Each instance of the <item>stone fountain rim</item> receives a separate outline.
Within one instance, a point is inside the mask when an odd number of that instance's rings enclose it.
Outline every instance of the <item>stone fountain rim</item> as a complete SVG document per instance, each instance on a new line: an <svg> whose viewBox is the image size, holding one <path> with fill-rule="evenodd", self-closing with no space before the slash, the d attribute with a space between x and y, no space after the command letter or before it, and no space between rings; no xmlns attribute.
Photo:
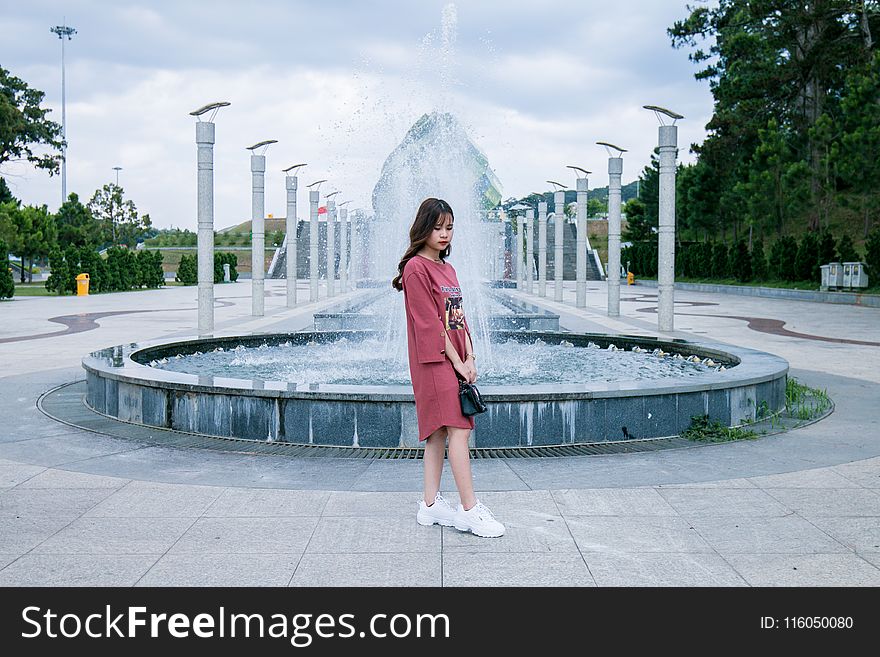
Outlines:
<svg viewBox="0 0 880 657"><path fill-rule="evenodd" d="M133 358L153 349L199 344L205 342L283 342L294 338L325 337L332 335L355 336L375 332L364 329L215 336L207 339L194 336L121 344L96 351L82 358L83 369L98 376L136 385L196 393L225 394L277 398L371 402L414 402L411 385L395 385L316 384L241 378L205 376L162 370L142 364ZM538 401L636 397L709 391L758 384L777 379L788 372L789 364L785 359L770 353L714 341L691 341L678 338L616 334L578 333L555 331L493 331L494 334L506 334L512 337L585 338L600 342L641 343L657 346L671 352L686 344L690 351L738 363L725 371L708 373L690 378L686 384L680 379L637 380L581 384L479 385L481 394L486 402L523 401Z"/></svg>

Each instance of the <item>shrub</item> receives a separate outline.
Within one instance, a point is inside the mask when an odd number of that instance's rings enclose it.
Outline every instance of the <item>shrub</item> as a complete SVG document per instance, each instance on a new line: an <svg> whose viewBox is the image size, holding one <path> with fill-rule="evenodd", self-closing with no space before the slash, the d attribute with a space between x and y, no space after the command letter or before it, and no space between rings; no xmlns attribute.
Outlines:
<svg viewBox="0 0 880 657"><path fill-rule="evenodd" d="M763 240L759 238L753 241L751 256L751 267L753 279L759 281L767 280L767 262L764 253Z"/></svg>
<svg viewBox="0 0 880 657"><path fill-rule="evenodd" d="M175 280L185 285L196 285L198 282L198 277L197 258L195 255L183 254L180 261L176 275Z"/></svg>
<svg viewBox="0 0 880 657"><path fill-rule="evenodd" d="M860 260L859 256L853 244L852 238L848 235L843 235L838 242L836 249L839 262L855 262ZM826 264L824 261L822 264Z"/></svg>
<svg viewBox="0 0 880 657"><path fill-rule="evenodd" d="M738 282L746 282L752 279L751 257L749 253L747 245L744 239L741 239L730 248L733 255L730 265L731 272Z"/></svg>
<svg viewBox="0 0 880 657"><path fill-rule="evenodd" d="M10 270L8 258L8 248L6 242L0 239L0 299L5 298L13 298L15 290L14 281Z"/></svg>

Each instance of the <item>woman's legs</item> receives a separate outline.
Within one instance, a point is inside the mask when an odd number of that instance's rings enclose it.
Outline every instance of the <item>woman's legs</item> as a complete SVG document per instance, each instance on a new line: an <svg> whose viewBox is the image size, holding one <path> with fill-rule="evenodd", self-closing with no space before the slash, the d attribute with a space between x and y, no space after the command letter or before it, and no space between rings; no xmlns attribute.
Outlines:
<svg viewBox="0 0 880 657"><path fill-rule="evenodd" d="M447 426L439 428L426 439L423 458L424 464L424 494L425 504L432 505L439 490L447 435Z"/></svg>
<svg viewBox="0 0 880 657"><path fill-rule="evenodd" d="M476 505L476 498L474 494L468 442L471 430L467 428L447 427L449 439L449 445L448 452L450 464L463 507L467 510Z"/></svg>

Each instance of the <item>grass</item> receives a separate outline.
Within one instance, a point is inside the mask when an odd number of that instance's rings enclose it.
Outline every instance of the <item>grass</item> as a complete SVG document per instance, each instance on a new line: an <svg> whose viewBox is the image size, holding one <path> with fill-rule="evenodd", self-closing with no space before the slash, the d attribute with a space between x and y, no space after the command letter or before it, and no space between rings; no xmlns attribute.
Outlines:
<svg viewBox="0 0 880 657"><path fill-rule="evenodd" d="M765 400L755 408L755 418L745 420L742 427L728 427L717 421L710 421L707 415L692 416L690 425L680 436L698 443L716 443L754 439L759 436L795 428L811 420L824 416L833 407L827 391L809 387L800 383L793 377L788 377L786 382L785 401L785 408L778 413L771 413Z"/></svg>

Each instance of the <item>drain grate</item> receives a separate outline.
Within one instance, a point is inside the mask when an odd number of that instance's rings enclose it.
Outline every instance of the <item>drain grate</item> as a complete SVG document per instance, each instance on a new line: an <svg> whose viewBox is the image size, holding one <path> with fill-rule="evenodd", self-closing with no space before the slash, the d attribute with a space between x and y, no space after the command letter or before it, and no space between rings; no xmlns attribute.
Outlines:
<svg viewBox="0 0 880 657"><path fill-rule="evenodd" d="M85 404L86 386L85 379L61 385L43 393L37 401L38 408L48 417L75 428L156 446L212 450L238 453L302 457L377 459L421 459L423 454L423 449L410 447L380 448L312 445L277 442L256 441L234 438L209 436L124 422L93 411ZM543 458L602 455L645 452L697 446L694 442L677 436L666 438L528 447L471 448L471 457L481 459Z"/></svg>

